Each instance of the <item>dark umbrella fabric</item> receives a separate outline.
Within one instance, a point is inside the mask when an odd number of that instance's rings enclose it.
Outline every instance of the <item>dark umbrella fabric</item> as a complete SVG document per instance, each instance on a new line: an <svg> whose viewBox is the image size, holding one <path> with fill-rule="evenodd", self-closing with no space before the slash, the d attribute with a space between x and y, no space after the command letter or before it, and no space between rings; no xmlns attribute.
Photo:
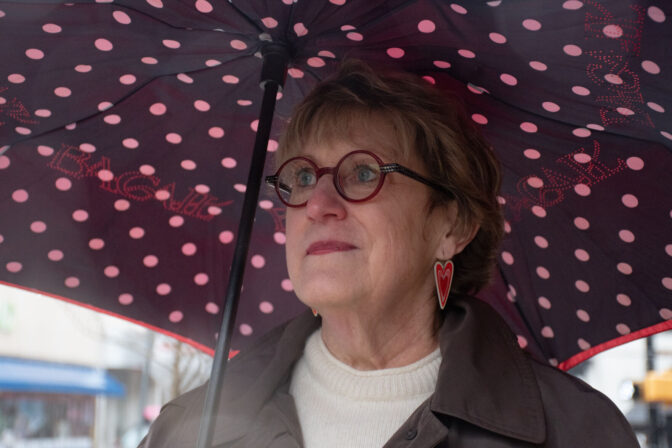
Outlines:
<svg viewBox="0 0 672 448"><path fill-rule="evenodd" d="M291 52L287 80L278 100L267 170L270 174L278 136L294 104L348 56L415 73L463 98L470 116L490 140L505 169L501 200L508 222L493 286L480 294L508 320L523 347L549 362L565 369L613 345L672 328L671 149L672 145L672 11L666 2L573 0L544 2L345 1L211 1L130 0L87 2L0 2L0 281L112 313L174 335L210 352L215 343L262 95L259 82L261 48L270 41L286 44ZM271 191L261 192L232 349L241 350L259 335L305 308L294 297L284 262L284 209Z"/></svg>

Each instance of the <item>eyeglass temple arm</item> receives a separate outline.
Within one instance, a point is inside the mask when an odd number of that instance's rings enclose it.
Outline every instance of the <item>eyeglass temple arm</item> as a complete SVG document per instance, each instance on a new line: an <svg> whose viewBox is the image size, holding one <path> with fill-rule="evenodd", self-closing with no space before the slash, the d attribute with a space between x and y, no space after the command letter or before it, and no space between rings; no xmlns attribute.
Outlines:
<svg viewBox="0 0 672 448"><path fill-rule="evenodd" d="M442 186L430 180L425 178L419 174L401 165L394 163L389 164L381 165L381 172L388 173L397 172L411 178L435 189L447 195L451 198L454 198L454 194L449 190Z"/></svg>
<svg viewBox="0 0 672 448"><path fill-rule="evenodd" d="M279 176L277 175L272 175L270 176L266 176L265 179L265 183L269 185L270 186L275 187L277 182L277 184L278 188L288 194L291 194L291 190L289 186L283 183L279 183Z"/></svg>

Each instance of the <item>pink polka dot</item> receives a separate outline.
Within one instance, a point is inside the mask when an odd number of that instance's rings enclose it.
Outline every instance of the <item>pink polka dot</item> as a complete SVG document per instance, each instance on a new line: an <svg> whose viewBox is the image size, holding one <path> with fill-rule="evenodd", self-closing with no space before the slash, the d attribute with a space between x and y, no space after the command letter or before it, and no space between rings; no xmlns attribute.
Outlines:
<svg viewBox="0 0 672 448"><path fill-rule="evenodd" d="M178 215L174 215L176 216L172 216L169 220L169 225L172 227L176 228L182 226L184 223L184 218Z"/></svg>
<svg viewBox="0 0 672 448"><path fill-rule="evenodd" d="M661 70L659 66L654 62L652 61L646 60L641 63L642 68L647 72L651 74L659 74Z"/></svg>
<svg viewBox="0 0 672 448"><path fill-rule="evenodd" d="M340 6L344 5L346 2L346 0L329 0L332 4Z"/></svg>
<svg viewBox="0 0 672 448"><path fill-rule="evenodd" d="M75 71L79 72L80 73L87 73L91 71L92 70L92 66L84 64L80 64L76 66L75 67Z"/></svg>
<svg viewBox="0 0 672 448"><path fill-rule="evenodd" d="M172 144L178 144L182 142L182 138L180 134L176 133L167 133L165 137L167 142L171 143Z"/></svg>
<svg viewBox="0 0 672 448"><path fill-rule="evenodd" d="M97 49L101 51L110 51L113 49L113 45L109 40L102 38L100 38L95 40L94 44Z"/></svg>
<svg viewBox="0 0 672 448"><path fill-rule="evenodd" d="M54 89L54 94L59 97L64 98L71 96L72 92L69 88L65 87L56 87L58 88Z"/></svg>
<svg viewBox="0 0 672 448"><path fill-rule="evenodd" d="M614 39L622 37L623 33L623 29L618 25L612 24L610 24L605 26L602 30L603 33L606 37Z"/></svg>
<svg viewBox="0 0 672 448"><path fill-rule="evenodd" d="M266 17L261 19L262 22L266 28L271 29L276 28L278 25L278 21L275 19L271 17Z"/></svg>
<svg viewBox="0 0 672 448"><path fill-rule="evenodd" d="M269 314L273 312L274 309L273 304L267 301L263 301L259 304L259 308L261 312L265 314Z"/></svg>
<svg viewBox="0 0 672 448"><path fill-rule="evenodd" d="M306 36L304 35L308 34L308 30L305 26L304 24L299 22L295 24L293 28L295 33L299 37Z"/></svg>
<svg viewBox="0 0 672 448"><path fill-rule="evenodd" d="M336 57L336 56L333 52L326 50L322 50L318 52L318 56L335 59Z"/></svg>
<svg viewBox="0 0 672 448"><path fill-rule="evenodd" d="M141 57L141 62L147 65L154 65L158 64L159 60L153 57L143 57L142 59Z"/></svg>
<svg viewBox="0 0 672 448"><path fill-rule="evenodd" d="M281 245L286 243L286 236L284 233L280 232L275 232L274 235L274 240L277 244L281 244Z"/></svg>
<svg viewBox="0 0 672 448"><path fill-rule="evenodd" d="M435 31L436 27L435 23L433 21L429 20L425 19L427 20L423 20L418 23L418 30L423 33L431 33Z"/></svg>
<svg viewBox="0 0 672 448"><path fill-rule="evenodd" d="M346 38L350 40L358 42L363 40L365 38L364 37L361 33L352 31L346 34Z"/></svg>
<svg viewBox="0 0 672 448"><path fill-rule="evenodd" d="M271 139L270 138L267 147L267 151L269 152L273 152L277 151L279 145L278 141Z"/></svg>
<svg viewBox="0 0 672 448"><path fill-rule="evenodd" d="M150 176L154 174L156 169L152 166L147 164L142 164L139 168L140 173L146 176Z"/></svg>
<svg viewBox="0 0 672 448"><path fill-rule="evenodd" d="M225 135L225 131L220 127L211 127L208 131L208 135L213 138L221 138Z"/></svg>
<svg viewBox="0 0 672 448"><path fill-rule="evenodd" d="M89 241L89 247L93 250L99 250L103 249L105 244L103 240L99 238L94 238Z"/></svg>
<svg viewBox="0 0 672 448"><path fill-rule="evenodd" d="M145 230L141 227L134 227L129 230L129 236L134 239L141 239L145 234Z"/></svg>
<svg viewBox="0 0 672 448"><path fill-rule="evenodd" d="M517 85L518 81L515 77L509 74L504 73L500 75L500 80L504 83L510 86L514 86Z"/></svg>
<svg viewBox="0 0 672 448"><path fill-rule="evenodd" d="M393 58L397 59L403 57L405 53L403 49L394 47L396 48L388 48L386 52L391 58Z"/></svg>
<svg viewBox="0 0 672 448"><path fill-rule="evenodd" d="M539 61L530 61L529 64L532 69L539 71L544 71L548 69L547 65Z"/></svg>
<svg viewBox="0 0 672 448"><path fill-rule="evenodd" d="M162 103L155 103L150 106L149 110L151 114L158 116L165 114L167 110L167 107Z"/></svg>
<svg viewBox="0 0 672 448"><path fill-rule="evenodd" d="M580 86L573 86L572 89L573 93L574 93L581 96L586 96L590 94L590 90L584 87Z"/></svg>
<svg viewBox="0 0 672 448"><path fill-rule="evenodd" d="M172 289L170 285L166 283L162 283L156 286L156 293L160 295L168 295L171 291Z"/></svg>
<svg viewBox="0 0 672 448"><path fill-rule="evenodd" d="M489 91L480 86L475 85L471 83L468 83L467 86L470 91L471 92L479 95L484 93L489 93Z"/></svg>
<svg viewBox="0 0 672 448"><path fill-rule="evenodd" d="M194 187L195 191L202 194L206 194L209 193L210 189L207 185L201 184L199 184Z"/></svg>
<svg viewBox="0 0 672 448"><path fill-rule="evenodd" d="M293 291L293 286L290 279L283 279L281 283L281 288L285 291L289 292Z"/></svg>
<svg viewBox="0 0 672 448"><path fill-rule="evenodd" d="M577 184L574 188L574 190L579 196L586 197L590 195L591 194L591 190L589 186L584 184Z"/></svg>
<svg viewBox="0 0 672 448"><path fill-rule="evenodd" d="M124 293L119 295L118 300L120 304L125 305L130 305L133 301L134 300L132 295L127 293Z"/></svg>
<svg viewBox="0 0 672 448"><path fill-rule="evenodd" d="M27 191L23 189L17 189L19 190L15 190L12 194L12 198L15 202L19 203L23 203L27 201L29 197L29 195Z"/></svg>
<svg viewBox="0 0 672 448"><path fill-rule="evenodd" d="M669 290L672 290L672 277L664 277L661 281L664 287Z"/></svg>
<svg viewBox="0 0 672 448"><path fill-rule="evenodd" d="M535 149L529 148L523 151L524 156L528 158L529 159L535 160L540 158L540 152Z"/></svg>
<svg viewBox="0 0 672 448"><path fill-rule="evenodd" d="M589 221L586 219L582 217L576 217L574 220L574 224L578 229L583 230L587 230L590 226Z"/></svg>
<svg viewBox="0 0 672 448"><path fill-rule="evenodd" d="M637 171L642 170L644 166L644 162L641 158L637 157L631 157L626 160L626 161L627 166L632 170Z"/></svg>
<svg viewBox="0 0 672 448"><path fill-rule="evenodd" d="M216 304L212 302L208 302L205 307L205 311L211 314L217 314L219 311L219 306Z"/></svg>
<svg viewBox="0 0 672 448"><path fill-rule="evenodd" d="M207 274L203 273L199 273L194 276L194 283L200 286L202 286L208 283L209 282L209 278Z"/></svg>
<svg viewBox="0 0 672 448"><path fill-rule="evenodd" d="M186 159L181 162L181 167L186 170L192 170L196 169L197 165L196 164L193 160L190 160Z"/></svg>
<svg viewBox="0 0 672 448"><path fill-rule="evenodd" d="M98 177L101 181L106 182L108 182L114 179L114 175L110 170L102 169L98 171Z"/></svg>
<svg viewBox="0 0 672 448"><path fill-rule="evenodd" d="M575 136L583 138L587 137L591 135L591 131L585 128L577 128L572 131L572 132Z"/></svg>
<svg viewBox="0 0 672 448"><path fill-rule="evenodd" d="M615 74L611 73L604 75L604 79L608 82L612 84L619 85L623 83L623 81L621 77Z"/></svg>
<svg viewBox="0 0 672 448"><path fill-rule="evenodd" d="M170 49L177 49L181 47L181 43L178 41L170 39L164 39L163 41L162 39L162 44L166 47Z"/></svg>
<svg viewBox="0 0 672 448"><path fill-rule="evenodd" d="M452 3L450 6L453 11L459 14L463 14L461 15L467 14L467 9L460 5L455 3Z"/></svg>
<svg viewBox="0 0 672 448"><path fill-rule="evenodd" d="M589 322L590 320L590 315L585 310L579 309L576 313L578 319L584 322Z"/></svg>
<svg viewBox="0 0 672 448"><path fill-rule="evenodd" d="M666 308L662 308L659 313L659 314L664 320L668 320L672 319L672 310Z"/></svg>
<svg viewBox="0 0 672 448"><path fill-rule="evenodd" d="M538 31L542 27L541 23L537 20L533 19L525 19L522 23L523 27L531 31Z"/></svg>
<svg viewBox="0 0 672 448"><path fill-rule="evenodd" d="M66 191L70 190L72 186L72 182L68 178L63 177L59 178L55 181L55 186L58 190L62 191Z"/></svg>
<svg viewBox="0 0 672 448"><path fill-rule="evenodd" d="M566 9L571 10L575 10L580 9L583 5L584 4L580 1L576 0L568 0L563 3L563 8Z"/></svg>
<svg viewBox="0 0 672 448"><path fill-rule="evenodd" d="M511 265L514 263L514 259L513 255L509 252L507 251L503 251L501 254L502 259L506 265Z"/></svg>
<svg viewBox="0 0 672 448"><path fill-rule="evenodd" d="M618 333L622 335L626 335L630 333L631 331L629 327L626 324L620 323L616 325L616 329Z"/></svg>
<svg viewBox="0 0 672 448"><path fill-rule="evenodd" d="M196 245L193 243L185 243L182 247L182 253L187 256L192 256L196 253L197 249Z"/></svg>
<svg viewBox="0 0 672 448"><path fill-rule="evenodd" d="M585 126L588 128L594 130L600 131L604 131L605 128L602 126L594 123L590 123Z"/></svg>
<svg viewBox="0 0 672 448"><path fill-rule="evenodd" d="M544 238L544 237L539 235L534 237L534 241L537 246L543 249L545 249L549 247L549 244L546 238Z"/></svg>
<svg viewBox="0 0 672 448"><path fill-rule="evenodd" d="M20 74L10 74L7 78L9 82L13 83L14 84L19 84L25 82L26 78L22 75Z"/></svg>
<svg viewBox="0 0 672 448"><path fill-rule="evenodd" d="M665 109L660 105L654 102L647 102L647 106L651 109L655 111L660 113L664 113L665 111Z"/></svg>
<svg viewBox="0 0 672 448"><path fill-rule="evenodd" d="M617 301L620 305L625 306L630 306L632 302L630 297L627 295L622 293L617 295Z"/></svg>
<svg viewBox="0 0 672 448"><path fill-rule="evenodd" d="M120 123L122 118L118 115L114 114L110 114L110 115L105 116L103 120L108 124L112 125L116 125Z"/></svg>
<svg viewBox="0 0 672 448"><path fill-rule="evenodd" d="M35 221L31 223L30 228L32 232L37 233L42 233L46 231L47 227L47 225L42 221Z"/></svg>
<svg viewBox="0 0 672 448"><path fill-rule="evenodd" d="M666 16L664 12L659 8L655 6L650 6L647 10L647 14L651 20L658 23L662 23L666 20Z"/></svg>
<svg viewBox="0 0 672 448"><path fill-rule="evenodd" d="M623 262L617 264L617 270L621 273L625 275L629 275L632 274L633 270L632 266L627 263Z"/></svg>
<svg viewBox="0 0 672 448"><path fill-rule="evenodd" d="M491 32L489 35L490 40L498 44L503 44L507 42L507 40L505 36L499 33Z"/></svg>
<svg viewBox="0 0 672 448"><path fill-rule="evenodd" d="M627 116L634 115L635 112L628 108L622 107L617 107L617 109L616 109L619 114Z"/></svg>
<svg viewBox="0 0 672 448"><path fill-rule="evenodd" d="M21 271L23 267L23 266L20 262L12 261L11 261L6 264L6 270L11 273L17 273Z"/></svg>
<svg viewBox="0 0 672 448"><path fill-rule="evenodd" d="M444 69L450 68L451 66L452 65L448 62L439 60L437 60L433 61L433 63L436 67Z"/></svg>
<svg viewBox="0 0 672 448"><path fill-rule="evenodd" d="M543 180L538 177L532 177L528 178L527 181L528 185L529 185L534 188L540 188L544 186Z"/></svg>
<svg viewBox="0 0 672 448"><path fill-rule="evenodd" d="M623 204L627 207L630 208L634 208L638 206L638 201L637 197L631 194L624 194L621 199Z"/></svg>
<svg viewBox="0 0 672 448"><path fill-rule="evenodd" d="M544 102L543 101L542 106L546 111L554 113L554 112L558 112L560 109L560 108L556 103L552 102Z"/></svg>
<svg viewBox="0 0 672 448"><path fill-rule="evenodd" d="M134 75L130 74L125 74L120 77L119 80L120 83L126 85L131 85L135 83L137 79Z"/></svg>
<svg viewBox="0 0 672 448"><path fill-rule="evenodd" d="M246 191L246 185L242 184L234 184L234 189L239 192L241 193L245 193Z"/></svg>
<svg viewBox="0 0 672 448"><path fill-rule="evenodd" d="M545 309L550 309L552 305L551 304L550 300L545 297L542 296L538 298L538 305Z"/></svg>
<svg viewBox="0 0 672 448"><path fill-rule="evenodd" d="M110 265L104 268L104 275L109 278L117 278L120 272L119 268L113 265Z"/></svg>
<svg viewBox="0 0 672 448"><path fill-rule="evenodd" d="M19 126L15 128L15 131L19 134L23 135L27 135L31 134L32 131L28 128Z"/></svg>
<svg viewBox="0 0 672 448"><path fill-rule="evenodd" d="M524 122L520 124L520 129L528 133L535 133L538 131L538 127L534 123L528 122Z"/></svg>
<svg viewBox="0 0 672 448"><path fill-rule="evenodd" d="M9 167L11 162L10 161L9 157L8 157L4 155L0 156L0 169L5 169Z"/></svg>
<svg viewBox="0 0 672 448"><path fill-rule="evenodd" d="M631 243L635 240L635 236L634 235L631 231L626 229L623 229L619 231L619 237L622 241L627 243Z"/></svg>
<svg viewBox="0 0 672 448"><path fill-rule="evenodd" d="M100 103L99 103L97 107L99 111L103 112L113 107L113 103L112 103L108 101L104 101Z"/></svg>
<svg viewBox="0 0 672 448"><path fill-rule="evenodd" d="M62 31L62 29L59 25L51 23L48 23L44 25L43 24L42 28L44 32L52 34L58 33Z"/></svg>
<svg viewBox="0 0 672 448"><path fill-rule="evenodd" d="M112 13L114 20L121 24L126 25L131 23L131 18L125 12L117 10Z"/></svg>
<svg viewBox="0 0 672 448"><path fill-rule="evenodd" d="M544 326L541 331L541 335L546 338L552 338L554 337L554 333L551 327L547 326Z"/></svg>
<svg viewBox="0 0 672 448"><path fill-rule="evenodd" d="M80 281L77 277L71 276L72 277L67 277L64 282L65 286L71 288L75 288L79 286L80 285Z"/></svg>
<svg viewBox="0 0 672 448"><path fill-rule="evenodd" d="M578 56L582 54L582 50L579 46L571 44L563 46L563 50L567 55L572 56Z"/></svg>
<svg viewBox="0 0 672 448"><path fill-rule="evenodd" d="M266 262L265 258L261 255L253 255L251 259L251 263L253 267L259 269L265 266Z"/></svg>
<svg viewBox="0 0 672 448"><path fill-rule="evenodd" d="M177 311L173 311L169 314L169 318L170 322L174 323L178 323L183 320L183 316L184 317L182 312L175 310Z"/></svg>
<svg viewBox="0 0 672 448"><path fill-rule="evenodd" d="M89 216L88 212L84 210L78 209L80 210L75 210L72 215L73 220L77 222L83 222L87 220Z"/></svg>
<svg viewBox="0 0 672 448"><path fill-rule="evenodd" d="M244 336L248 336L252 334L253 332L253 330L251 326L247 324L241 324L239 327L239 329L240 333Z"/></svg>
<svg viewBox="0 0 672 448"><path fill-rule="evenodd" d="M248 100L239 99L238 101L237 99L237 104L241 106L248 106L252 105L252 101Z"/></svg>
<svg viewBox="0 0 672 448"><path fill-rule="evenodd" d="M55 250L50 250L47 255L48 259L55 262L61 261L64 257L64 253L60 250L54 249Z"/></svg>
<svg viewBox="0 0 672 448"><path fill-rule="evenodd" d="M523 349L528 345L527 339L523 336L521 335L517 335L517 342L520 348Z"/></svg>
<svg viewBox="0 0 672 448"><path fill-rule="evenodd" d="M581 350L589 350L591 347L590 343L585 340L586 339L580 338L577 340L577 344Z"/></svg>
<svg viewBox="0 0 672 448"><path fill-rule="evenodd" d="M196 110L203 112L209 111L211 107L209 103L203 100L197 100L194 102L194 106Z"/></svg>
<svg viewBox="0 0 672 448"><path fill-rule="evenodd" d="M158 265L159 261L158 257L154 255L148 255L143 258L143 263L146 267L151 268L152 268Z"/></svg>
<svg viewBox="0 0 672 448"><path fill-rule="evenodd" d="M672 257L672 244L667 244L665 247L665 251L667 254L667 255Z"/></svg>
<svg viewBox="0 0 672 448"><path fill-rule="evenodd" d="M310 57L312 58L308 58L307 63L309 66L317 68L324 67L326 64L324 60L322 58L318 57Z"/></svg>
<svg viewBox="0 0 672 448"><path fill-rule="evenodd" d="M39 145L37 149L38 153L42 156L47 157L53 155L54 151L51 147L43 145Z"/></svg>
<svg viewBox="0 0 672 448"><path fill-rule="evenodd" d="M35 115L40 117L47 118L51 116L52 114L52 112L48 109L39 109L35 111Z"/></svg>
<svg viewBox="0 0 672 448"><path fill-rule="evenodd" d="M28 49L25 53L27 57L34 60L38 60L43 59L45 55L43 51L39 49L35 49L33 48L32 49Z"/></svg>
<svg viewBox="0 0 672 448"><path fill-rule="evenodd" d="M458 54L463 57L469 59L475 58L475 56L476 56L474 52L466 49L460 49L459 51L458 49Z"/></svg>
<svg viewBox="0 0 672 448"><path fill-rule="evenodd" d="M202 13L209 13L213 11L213 6L206 0L197 0L195 5L197 10Z"/></svg>
<svg viewBox="0 0 672 448"><path fill-rule="evenodd" d="M225 244L229 244L233 241L234 237L233 233L230 231L222 231L219 235L219 239L221 243Z"/></svg>
<svg viewBox="0 0 672 448"><path fill-rule="evenodd" d="M583 249L576 249L574 253L575 257L580 261L585 262L589 261L590 257L589 253Z"/></svg>
<svg viewBox="0 0 672 448"><path fill-rule="evenodd" d="M536 269L536 274L542 279L546 279L550 278L550 273L546 268L542 266L538 266Z"/></svg>
<svg viewBox="0 0 672 448"><path fill-rule="evenodd" d="M186 84L193 84L194 80L189 76L184 73L181 73L176 76L178 80Z"/></svg>
<svg viewBox="0 0 672 448"><path fill-rule="evenodd" d="M124 199L120 199L116 201L115 200L114 207L117 211L125 211L129 209L130 207L130 202Z"/></svg>
<svg viewBox="0 0 672 448"><path fill-rule="evenodd" d="M547 214L546 210L542 207L536 205L531 207L531 210L534 215L540 218L543 218L547 216Z"/></svg>
<svg viewBox="0 0 672 448"><path fill-rule="evenodd" d="M586 293L590 290L590 287L588 283L582 280L577 280L575 283L575 288L581 292Z"/></svg>
<svg viewBox="0 0 672 448"><path fill-rule="evenodd" d="M79 149L83 152L88 153L92 153L96 151L96 147L93 145L89 143L83 143L79 145Z"/></svg>
<svg viewBox="0 0 672 448"><path fill-rule="evenodd" d="M273 209L273 202L269 200L262 200L260 201L259 202L259 207L265 210L270 210L272 207Z"/></svg>
<svg viewBox="0 0 672 448"><path fill-rule="evenodd" d="M133 138L125 138L122 142L123 146L129 149L136 149L139 145L139 141Z"/></svg>
<svg viewBox="0 0 672 448"><path fill-rule="evenodd" d="M479 124L484 125L488 123L488 121L486 117L484 115L480 114L473 114L471 117L473 121Z"/></svg>

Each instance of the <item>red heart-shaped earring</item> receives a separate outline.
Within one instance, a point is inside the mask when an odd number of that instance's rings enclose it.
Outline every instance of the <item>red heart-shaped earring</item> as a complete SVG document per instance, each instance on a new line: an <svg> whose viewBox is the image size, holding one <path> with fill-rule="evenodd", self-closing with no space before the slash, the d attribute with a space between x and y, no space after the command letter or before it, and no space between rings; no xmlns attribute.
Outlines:
<svg viewBox="0 0 672 448"><path fill-rule="evenodd" d="M450 290L453 276L454 266L452 261L449 260L445 262L436 261L434 265L434 274L440 308L443 310L445 308Z"/></svg>

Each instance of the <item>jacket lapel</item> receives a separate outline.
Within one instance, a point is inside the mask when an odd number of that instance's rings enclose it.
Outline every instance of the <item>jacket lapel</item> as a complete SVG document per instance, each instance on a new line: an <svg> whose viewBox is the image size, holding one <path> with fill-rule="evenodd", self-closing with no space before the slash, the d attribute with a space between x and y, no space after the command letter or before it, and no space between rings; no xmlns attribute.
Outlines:
<svg viewBox="0 0 672 448"><path fill-rule="evenodd" d="M546 437L544 412L540 393L530 361L519 347L513 335L502 319L485 303L473 298L460 298L452 302L453 306L447 313L439 334L440 344L443 360L440 368L437 388L430 402L432 411L458 418L498 434L534 443L542 443Z"/></svg>

